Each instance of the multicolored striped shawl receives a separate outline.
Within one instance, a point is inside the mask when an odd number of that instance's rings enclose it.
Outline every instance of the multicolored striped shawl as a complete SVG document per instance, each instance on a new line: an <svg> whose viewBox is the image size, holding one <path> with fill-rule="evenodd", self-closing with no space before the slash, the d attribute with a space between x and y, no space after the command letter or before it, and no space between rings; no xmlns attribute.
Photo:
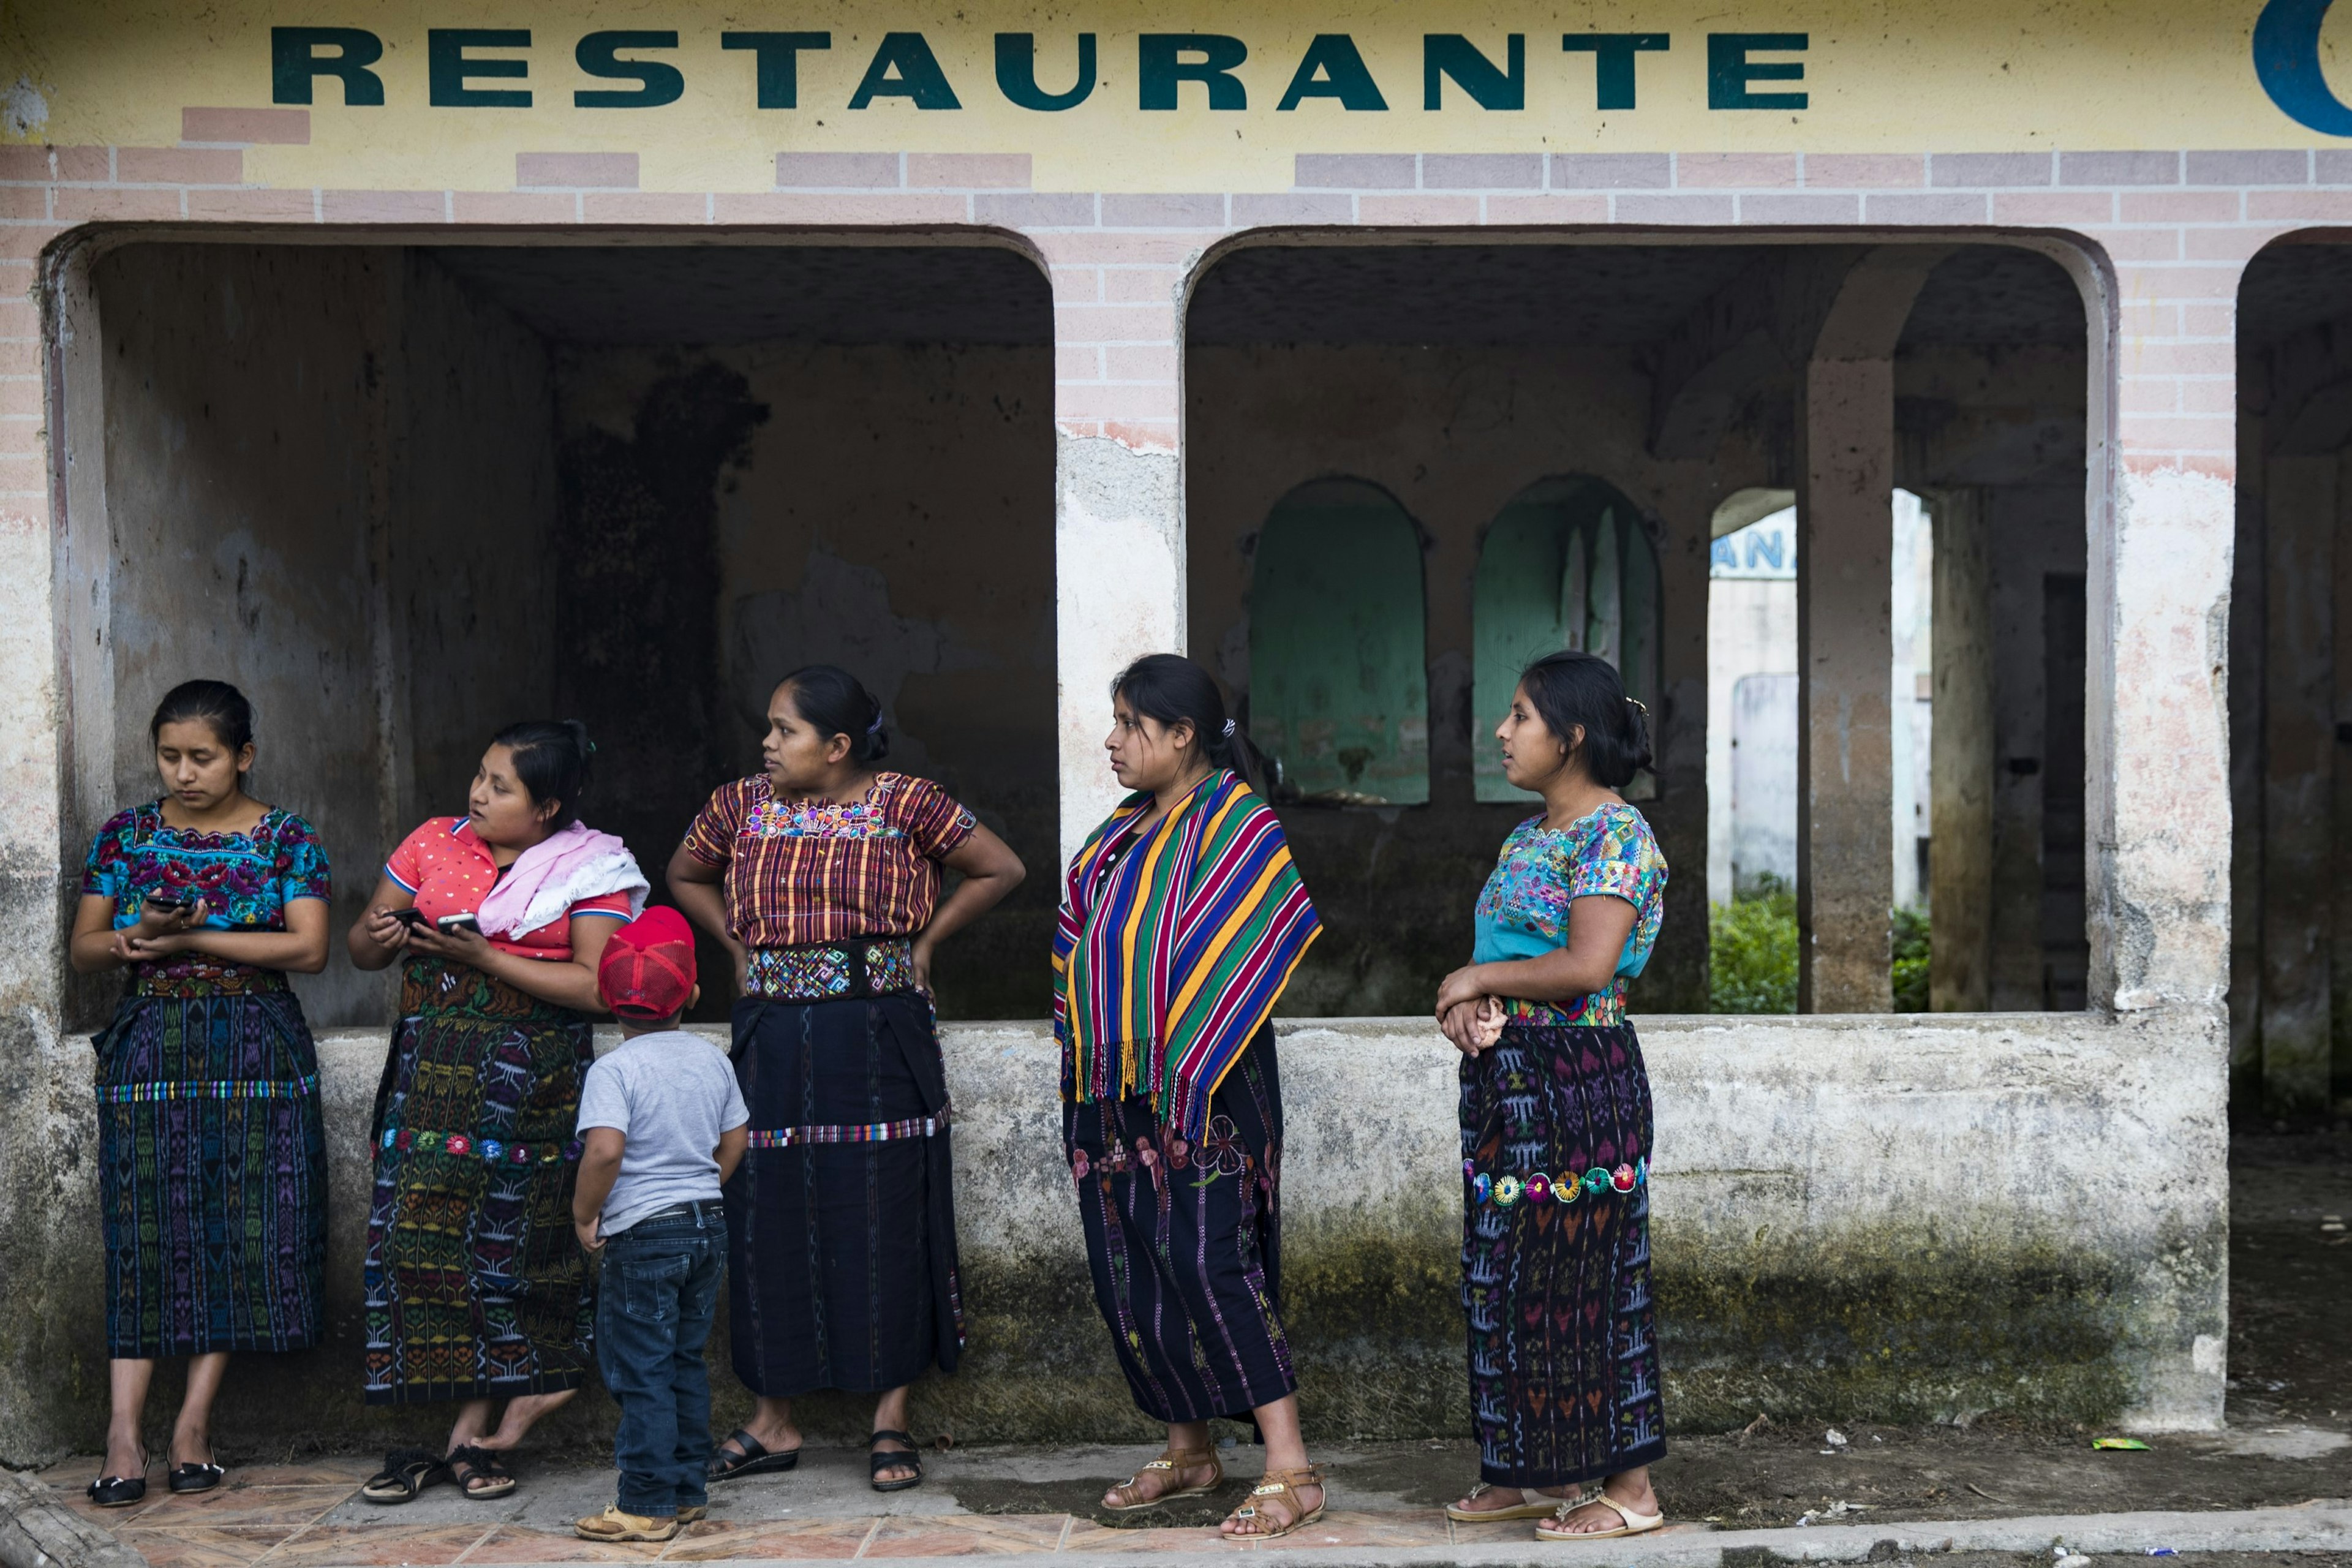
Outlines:
<svg viewBox="0 0 2352 1568"><path fill-rule="evenodd" d="M1148 837L1138 842L1129 830L1153 805L1150 794L1131 795L1087 840L1070 866L1055 942L1055 1024L1063 1049L1064 1098L1083 1102L1148 1093L1163 1124L1196 1142L1204 1135L1209 1100L1261 1026L1320 927L1274 814L1233 772L1218 770L1196 786Z"/></svg>

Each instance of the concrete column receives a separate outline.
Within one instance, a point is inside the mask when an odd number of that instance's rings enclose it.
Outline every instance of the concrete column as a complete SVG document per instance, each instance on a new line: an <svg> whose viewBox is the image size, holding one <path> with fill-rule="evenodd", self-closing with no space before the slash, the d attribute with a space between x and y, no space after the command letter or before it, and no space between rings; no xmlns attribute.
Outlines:
<svg viewBox="0 0 2352 1568"><path fill-rule="evenodd" d="M1178 383L1153 389L1151 411L1167 416L1157 427L1139 420L1122 436L1101 433L1099 387L1064 379L1057 382L1055 578L1060 845L1064 864L1122 796L1102 749L1109 723L1109 683L1125 665L1147 652L1185 652L1185 551L1180 458L1160 430L1174 431L1181 400ZM1097 286L1093 273L1055 268L1057 330L1064 335L1093 316ZM1172 290L1165 307L1165 341L1173 352L1181 345L1181 321ZM1143 336L1132 320L1150 313L1145 307L1121 306L1120 337Z"/></svg>
<svg viewBox="0 0 2352 1568"><path fill-rule="evenodd" d="M2264 681L2263 871L2261 1049L2265 1105L2273 1110L2323 1110L2328 1103L2332 1045L2331 1015L2335 662L2333 626L2338 458L2327 456L2275 455L2268 466L2265 488L2265 568L2268 580Z"/></svg>
<svg viewBox="0 0 2352 1568"><path fill-rule="evenodd" d="M2264 418L2249 410L2239 420L2239 466L2234 495L2235 549L2233 553L2229 637L2228 742L2231 831L2230 871L2229 1069L2231 1101L2253 1106L2260 1101L2261 1058L2260 1031L2263 788L2261 730L2266 584L2263 563ZM2351 552L2338 549L2339 570Z"/></svg>
<svg viewBox="0 0 2352 1568"><path fill-rule="evenodd" d="M1890 595L1893 468L1893 365L1890 358L1812 360L1805 368L1800 422L1798 596L1800 705L1798 806L1799 1012L1842 1013L1891 1012L1890 956L1891 895Z"/></svg>
<svg viewBox="0 0 2352 1568"><path fill-rule="evenodd" d="M1933 499L1933 724L1931 733L1931 1008L1940 1012L1983 1011L1989 1007L1992 934L1993 787L1995 766L1991 579L1986 498L1979 489L1944 491Z"/></svg>

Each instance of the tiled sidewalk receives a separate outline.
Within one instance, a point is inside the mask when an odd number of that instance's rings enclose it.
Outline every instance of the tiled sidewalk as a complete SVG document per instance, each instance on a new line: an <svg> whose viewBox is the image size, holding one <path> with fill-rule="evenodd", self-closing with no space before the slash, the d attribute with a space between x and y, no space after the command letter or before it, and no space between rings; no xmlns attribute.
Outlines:
<svg viewBox="0 0 2352 1568"><path fill-rule="evenodd" d="M1276 1544L1225 1546L1214 1527L1112 1529L1066 1512L968 1512L956 1494L1024 1474L1059 1481L1071 1468L1118 1480L1153 1450L1090 1449L1042 1469L980 1453L925 1456L931 1479L913 1491L882 1496L866 1489L863 1450L810 1450L798 1471L738 1482L714 1490L712 1516L659 1546L583 1542L570 1532L569 1520L598 1510L612 1495L609 1470L520 1463L525 1484L499 1503L472 1502L445 1485L402 1507L385 1508L357 1500L356 1486L379 1462L362 1456L292 1466L237 1468L215 1492L174 1498L163 1488L161 1466L151 1471L149 1499L129 1509L97 1510L82 1493L97 1462L78 1458L44 1474L64 1500L141 1552L154 1568L290 1568L294 1565L488 1564L619 1562L782 1561L1061 1553L1120 1558L1186 1552L1438 1547L1457 1543L1503 1544L1526 1539L1528 1524L1454 1527L1442 1511L1377 1495L1339 1500L1324 1521Z"/></svg>

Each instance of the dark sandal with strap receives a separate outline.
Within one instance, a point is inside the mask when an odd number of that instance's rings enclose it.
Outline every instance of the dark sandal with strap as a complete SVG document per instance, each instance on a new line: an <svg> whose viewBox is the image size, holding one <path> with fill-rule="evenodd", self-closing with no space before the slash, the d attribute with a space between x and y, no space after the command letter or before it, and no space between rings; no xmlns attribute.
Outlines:
<svg viewBox="0 0 2352 1568"><path fill-rule="evenodd" d="M771 1451L754 1438L746 1428L738 1428L725 1440L737 1446L739 1453L730 1453L722 1446L715 1450L707 1468L706 1481L716 1482L751 1475L788 1471L795 1467L801 1453L798 1447L787 1450Z"/></svg>
<svg viewBox="0 0 2352 1568"><path fill-rule="evenodd" d="M140 1473L127 1476L104 1476L88 1485L86 1494L95 1505L103 1508L125 1507L143 1500L146 1491L145 1470L149 1461L142 1453Z"/></svg>
<svg viewBox="0 0 2352 1568"><path fill-rule="evenodd" d="M503 1498L516 1489L518 1479L502 1466L497 1453L467 1444L452 1451L444 1461L460 1489L471 1500L488 1500Z"/></svg>
<svg viewBox="0 0 2352 1568"><path fill-rule="evenodd" d="M410 1502L425 1488L449 1478L447 1467L442 1459L421 1448L388 1452L383 1470L363 1483L360 1494L363 1500L379 1505L396 1505Z"/></svg>
<svg viewBox="0 0 2352 1568"><path fill-rule="evenodd" d="M877 1430L869 1437L869 1448L874 1442L887 1439L906 1443L909 1447L904 1451L874 1451L869 1454L871 1486L877 1492L889 1492L908 1489L919 1484L923 1479L923 1468L919 1456L913 1450L914 1439L907 1432L893 1430ZM907 1466L915 1471L912 1476L887 1481L881 1479L883 1470Z"/></svg>

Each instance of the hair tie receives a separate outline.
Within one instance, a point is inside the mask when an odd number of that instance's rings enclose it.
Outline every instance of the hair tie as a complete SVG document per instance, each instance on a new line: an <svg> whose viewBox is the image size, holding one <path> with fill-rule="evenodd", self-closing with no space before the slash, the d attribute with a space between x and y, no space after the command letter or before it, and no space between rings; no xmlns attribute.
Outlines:
<svg viewBox="0 0 2352 1568"><path fill-rule="evenodd" d="M1235 732L1235 721L1229 718L1223 726L1222 735L1226 738L1231 738Z"/></svg>
<svg viewBox="0 0 2352 1568"><path fill-rule="evenodd" d="M866 732L868 737L877 736L881 731L884 724L884 718L877 707L877 711L874 719L867 728Z"/></svg>
<svg viewBox="0 0 2352 1568"><path fill-rule="evenodd" d="M1649 714L1649 710L1640 700L1628 696L1623 700L1633 706L1646 719Z"/></svg>

